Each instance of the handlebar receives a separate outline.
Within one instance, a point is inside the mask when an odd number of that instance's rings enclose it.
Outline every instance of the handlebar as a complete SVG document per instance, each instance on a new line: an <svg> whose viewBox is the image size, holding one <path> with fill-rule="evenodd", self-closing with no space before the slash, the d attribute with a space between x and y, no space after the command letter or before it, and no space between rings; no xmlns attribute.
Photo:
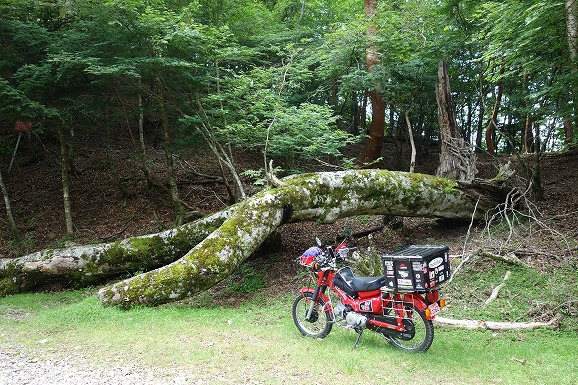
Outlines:
<svg viewBox="0 0 578 385"><path fill-rule="evenodd" d="M336 249L331 246L327 246L323 249L316 247L311 247L301 256L296 258L296 262L300 263L301 265L311 267L315 269L324 270L335 268L338 261L343 261L348 257L349 253L357 250L357 247L348 247L343 241Z"/></svg>

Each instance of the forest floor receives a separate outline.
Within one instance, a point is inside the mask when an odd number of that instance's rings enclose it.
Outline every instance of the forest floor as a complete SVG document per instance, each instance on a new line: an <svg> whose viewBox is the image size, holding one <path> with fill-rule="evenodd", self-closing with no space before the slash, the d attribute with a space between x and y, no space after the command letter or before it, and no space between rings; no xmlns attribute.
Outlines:
<svg viewBox="0 0 578 385"><path fill-rule="evenodd" d="M76 234L73 238L66 236L62 203L62 193L56 145L33 135L21 141L11 173L5 171L8 160L4 159L4 178L6 182L14 216L23 236L19 243L12 239L5 216L0 219L5 225L0 226L0 257L18 257L38 250L63 246L72 242L79 244L112 241L130 236L157 232L173 226L174 218L164 170L163 150L151 148L148 154L157 185L147 188L129 135L117 137L114 142L102 143L91 137L79 138L75 150L75 173L72 179L72 208ZM371 247L379 252L410 244L447 244L454 255L463 255L482 246L495 254L512 253L538 267L566 263L576 258L578 231L578 171L578 151L544 155L540 163L544 198L536 201L529 190L522 199L526 205L514 219L520 226L505 228L502 234L484 232L486 224L453 223L448 221L414 218L404 218L369 237L357 239L358 246ZM330 225L303 223L285 225L279 229L277 238L263 246L255 257L272 262L266 278L266 285L277 288L284 274L294 275L298 268L292 261L318 237L325 241L334 240L347 226L355 232L383 225L383 218L362 217L342 220ZM220 170L210 151L200 147L181 152L175 157L180 195L188 210L208 214L223 208L229 204L225 186L217 180ZM535 158L510 158L481 155L478 163L479 177L492 178L500 166L509 161L518 172L514 182L523 189L527 185L520 165L525 164L535 169ZM384 157L380 167L396 170L408 170L407 145L387 141L384 150ZM416 172L434 173L438 156L436 148L420 149ZM236 159L239 170L260 169L262 162L261 155L238 153ZM310 163L290 165L305 172L323 170L322 166ZM247 176L246 187L249 192L259 191ZM351 149L351 157L355 156L359 148Z"/></svg>

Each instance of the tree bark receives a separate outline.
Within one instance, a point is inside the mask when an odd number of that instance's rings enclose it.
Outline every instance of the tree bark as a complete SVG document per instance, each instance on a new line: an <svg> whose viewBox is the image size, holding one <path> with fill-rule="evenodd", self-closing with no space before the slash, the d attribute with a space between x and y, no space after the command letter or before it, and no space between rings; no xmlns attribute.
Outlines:
<svg viewBox="0 0 578 385"><path fill-rule="evenodd" d="M492 210L499 202L492 199L479 200L480 193L461 186L450 180L427 175L381 170L364 170L309 174L285 178L282 186L262 192L241 203L220 227L181 258L170 264L104 288L99 291L99 297L104 304L129 308L138 304L155 305L186 298L219 282L230 274L257 249L264 240L282 223L310 220L329 223L344 217L369 214L453 218L467 220L473 216L482 217L487 210Z"/></svg>
<svg viewBox="0 0 578 385"><path fill-rule="evenodd" d="M170 263L179 258L219 227L237 206L233 206L212 215L164 232L128 238L118 242L79 246L73 246L61 249L50 249L37 252L18 258L0 258L0 296L37 289L49 285L56 284L61 287L78 287L85 286L124 274L132 274L138 271L147 271Z"/></svg>
<svg viewBox="0 0 578 385"><path fill-rule="evenodd" d="M359 165L366 165L376 160L381 156L385 127L385 103L382 96L377 89L370 91L370 95L372 110L372 119L369 134L369 139L363 151L358 160ZM379 54L377 46L371 39L377 34L377 25L371 24L367 31L368 41L366 55L366 63L367 69L370 73L373 66L377 64L379 60ZM365 14L366 18L370 19L374 17L377 9L378 0L364 0L365 10Z"/></svg>
<svg viewBox="0 0 578 385"><path fill-rule="evenodd" d="M451 92L447 67L444 61L440 61L438 65L438 80L436 92L436 96L438 108L438 120L440 128L441 143L440 164L437 170L436 175L459 181L470 182L474 180L477 171L475 165L476 159L475 154L467 143L463 140L459 134Z"/></svg>
<svg viewBox="0 0 578 385"><path fill-rule="evenodd" d="M140 161L138 166L140 166L144 176L147 183L147 187L149 190L152 186L152 180L151 173L148 162L144 137L144 114L143 99L141 94L139 91L138 98L138 105L139 111L138 120L139 148L138 157ZM139 79L139 86L141 83Z"/></svg>

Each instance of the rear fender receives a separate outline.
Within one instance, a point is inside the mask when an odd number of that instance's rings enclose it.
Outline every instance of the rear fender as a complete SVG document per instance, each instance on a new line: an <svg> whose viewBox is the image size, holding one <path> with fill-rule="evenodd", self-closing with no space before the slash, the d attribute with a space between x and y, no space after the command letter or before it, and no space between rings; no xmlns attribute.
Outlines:
<svg viewBox="0 0 578 385"><path fill-rule="evenodd" d="M424 298L419 294L417 293L405 293L403 296L403 301L406 302L413 303L416 309L420 311L425 312L428 306L427 305ZM435 317L427 317L426 315L426 319L431 320L435 319L433 318Z"/></svg>

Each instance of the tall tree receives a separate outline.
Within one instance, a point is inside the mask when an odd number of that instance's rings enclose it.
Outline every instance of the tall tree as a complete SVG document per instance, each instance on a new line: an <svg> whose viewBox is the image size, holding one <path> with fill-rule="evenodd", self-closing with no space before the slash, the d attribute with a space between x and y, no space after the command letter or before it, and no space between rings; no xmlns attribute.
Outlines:
<svg viewBox="0 0 578 385"><path fill-rule="evenodd" d="M358 160L361 165L371 163L380 157L382 148L385 129L385 103L379 89L376 87L369 92L371 101L371 108L372 114L371 125L369 131L369 139L365 147ZM366 56L366 62L367 70L371 72L373 67L377 65L379 61L379 54L377 44L373 41L377 33L377 26L373 20L376 14L378 4L378 0L364 0L365 12L365 16L370 22L367 32L367 39L368 37Z"/></svg>
<svg viewBox="0 0 578 385"><path fill-rule="evenodd" d="M438 118L440 129L441 148L440 157L440 164L436 172L436 175L456 180L470 183L474 180L476 172L475 159L475 155L471 148L464 141L459 132L455 115L455 111L450 88L450 84L447 67L444 61L440 61L438 67L438 81L436 91L436 95L438 106Z"/></svg>
<svg viewBox="0 0 578 385"><path fill-rule="evenodd" d="M5 186L4 180L2 176L2 172L0 170L0 187L4 200L5 207L8 221L12 232L12 234L15 239L19 239L20 235L13 216L11 203L6 185Z"/></svg>
<svg viewBox="0 0 578 385"><path fill-rule="evenodd" d="M578 5L575 0L565 0L566 16L566 22L571 71L573 75L572 89L574 112L574 119L565 119L564 125L565 129L565 140L568 145L574 140L574 127L578 121L578 108L575 106L578 101L578 79L576 75L578 71Z"/></svg>
<svg viewBox="0 0 578 385"><path fill-rule="evenodd" d="M495 139L496 133L498 126L498 118L502 101L503 94L504 90L504 81L503 77L505 70L505 63L506 62L502 61L500 68L496 94L491 116L488 122L485 132L485 138L487 147L487 151L491 154L495 154Z"/></svg>

